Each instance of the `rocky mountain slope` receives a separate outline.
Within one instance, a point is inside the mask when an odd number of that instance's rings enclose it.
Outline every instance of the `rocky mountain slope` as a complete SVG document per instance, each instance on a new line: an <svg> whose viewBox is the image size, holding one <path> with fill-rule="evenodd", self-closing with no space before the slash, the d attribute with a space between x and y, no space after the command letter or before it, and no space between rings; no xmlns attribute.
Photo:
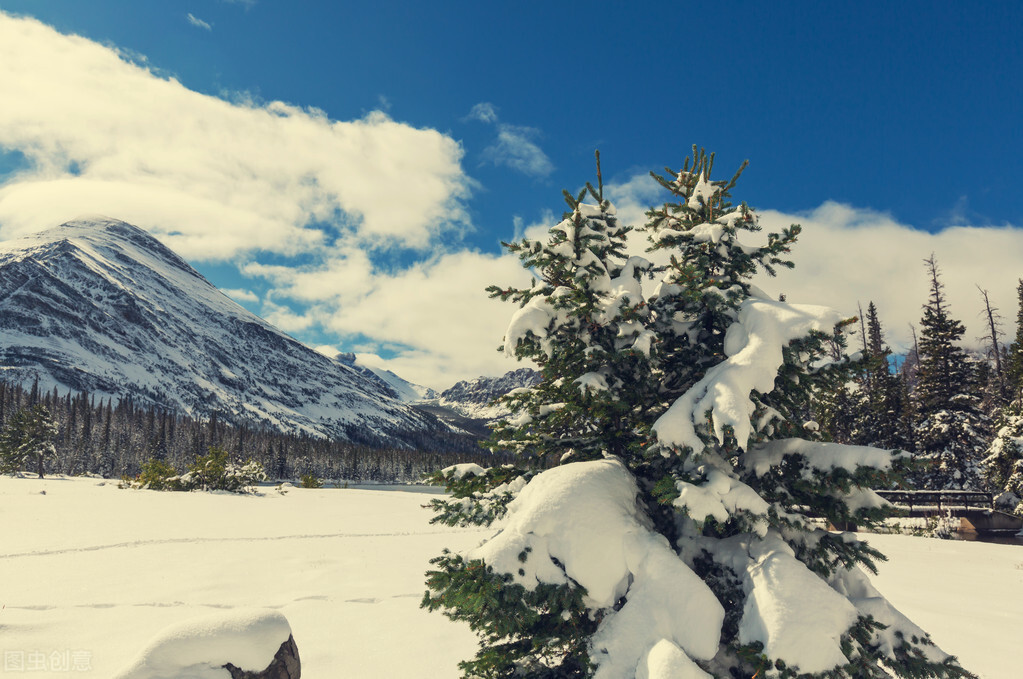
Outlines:
<svg viewBox="0 0 1023 679"><path fill-rule="evenodd" d="M32 236L0 243L0 378L25 384L37 379L42 388L93 392L96 396L129 397L141 404L202 416L217 411L222 419L363 442L391 443L420 438L443 427L435 418L402 403L393 390L354 367L322 355L284 334L228 298L179 257L143 231L124 222L98 217L75 220Z"/></svg>

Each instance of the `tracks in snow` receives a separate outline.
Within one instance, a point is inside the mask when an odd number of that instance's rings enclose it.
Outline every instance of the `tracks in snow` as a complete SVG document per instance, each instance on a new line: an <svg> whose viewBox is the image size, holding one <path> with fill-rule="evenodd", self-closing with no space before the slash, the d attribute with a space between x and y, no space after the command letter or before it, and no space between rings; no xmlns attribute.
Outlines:
<svg viewBox="0 0 1023 679"><path fill-rule="evenodd" d="M246 543L297 540L414 537L422 535L450 534L456 535L468 532L488 532L492 529L467 529L463 531L448 530L430 531L407 531L380 533L337 533L242 537L191 537L139 540L61 549L25 551L6 554L0 554L0 560L94 552L126 548L135 548L164 545L179 544L193 545L215 543Z"/></svg>

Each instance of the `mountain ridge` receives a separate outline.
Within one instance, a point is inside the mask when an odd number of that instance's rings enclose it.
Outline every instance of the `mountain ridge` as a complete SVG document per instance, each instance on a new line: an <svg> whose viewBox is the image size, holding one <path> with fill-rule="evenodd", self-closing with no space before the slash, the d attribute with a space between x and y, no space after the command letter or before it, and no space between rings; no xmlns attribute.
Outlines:
<svg viewBox="0 0 1023 679"><path fill-rule="evenodd" d="M91 215L21 238L0 243L0 378L23 383L38 379L41 385L122 398L191 415L208 415L215 410L224 419L345 440L396 443L444 427L438 420L399 401L380 381L367 378L361 371L317 353L232 301L175 253L146 232L123 221Z"/></svg>

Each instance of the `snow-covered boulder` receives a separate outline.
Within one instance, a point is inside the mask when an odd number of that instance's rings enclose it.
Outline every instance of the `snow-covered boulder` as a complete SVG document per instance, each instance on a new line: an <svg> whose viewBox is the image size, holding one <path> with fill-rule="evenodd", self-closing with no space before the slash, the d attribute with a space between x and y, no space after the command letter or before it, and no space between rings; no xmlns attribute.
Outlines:
<svg viewBox="0 0 1023 679"><path fill-rule="evenodd" d="M280 612L257 609L222 613L186 621L167 628L152 639L131 664L116 675L114 679L234 679L299 679L301 674L298 651L287 619Z"/></svg>

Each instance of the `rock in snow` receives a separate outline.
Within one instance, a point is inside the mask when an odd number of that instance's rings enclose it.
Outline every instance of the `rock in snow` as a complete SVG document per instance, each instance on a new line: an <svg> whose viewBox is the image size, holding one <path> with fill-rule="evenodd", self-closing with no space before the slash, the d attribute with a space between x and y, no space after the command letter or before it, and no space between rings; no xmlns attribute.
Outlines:
<svg viewBox="0 0 1023 679"><path fill-rule="evenodd" d="M219 614L188 621L171 627L158 634L129 666L116 675L114 679L225 679L228 675L233 679L300 679L300 665L298 651L287 619L277 611L253 610Z"/></svg>
<svg viewBox="0 0 1023 679"><path fill-rule="evenodd" d="M32 383L36 378L44 389L87 391L98 397L130 398L138 405L205 417L216 411L223 420L353 440L395 443L405 434L442 427L434 418L409 407L382 383L350 365L330 359L291 338L231 300L183 260L144 231L118 220L93 217L78 219L31 236L0 243L0 377L11 382Z"/></svg>

